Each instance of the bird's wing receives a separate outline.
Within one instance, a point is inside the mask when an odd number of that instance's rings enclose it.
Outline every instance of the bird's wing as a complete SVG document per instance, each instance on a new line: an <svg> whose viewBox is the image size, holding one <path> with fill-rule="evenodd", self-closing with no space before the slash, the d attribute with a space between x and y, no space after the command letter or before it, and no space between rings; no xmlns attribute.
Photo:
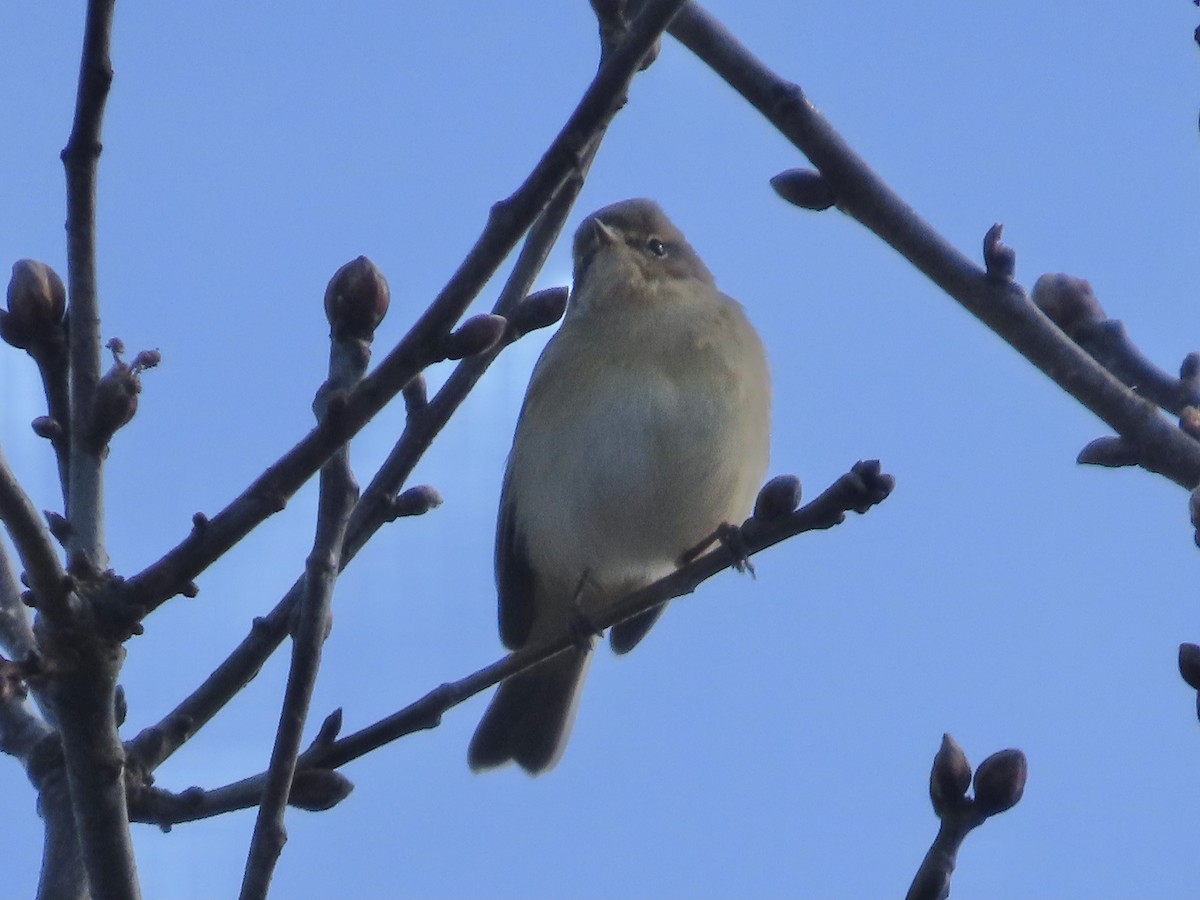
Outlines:
<svg viewBox="0 0 1200 900"><path fill-rule="evenodd" d="M500 502L495 549L495 569L498 594L498 614L500 635L504 645L510 649L518 649L528 640L534 617L534 573L528 557L523 537L518 531L515 505L508 489L508 478L506 474Z"/></svg>

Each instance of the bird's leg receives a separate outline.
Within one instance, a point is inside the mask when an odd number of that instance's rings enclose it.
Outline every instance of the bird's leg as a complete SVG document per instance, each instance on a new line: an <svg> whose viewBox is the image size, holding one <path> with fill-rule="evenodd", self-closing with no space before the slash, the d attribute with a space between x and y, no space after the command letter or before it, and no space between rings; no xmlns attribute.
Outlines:
<svg viewBox="0 0 1200 900"><path fill-rule="evenodd" d="M582 600L585 588L592 579L590 569L585 568L581 574L572 599L572 609L568 626L574 643L580 650L585 651L592 649L594 638L600 636L602 632L595 624L584 608Z"/></svg>
<svg viewBox="0 0 1200 900"><path fill-rule="evenodd" d="M750 559L740 527L724 521L715 530L696 545L683 553L678 560L678 566L687 565L699 557L715 543L721 543L733 556L733 566L739 572L748 572L752 578L756 578L756 571Z"/></svg>

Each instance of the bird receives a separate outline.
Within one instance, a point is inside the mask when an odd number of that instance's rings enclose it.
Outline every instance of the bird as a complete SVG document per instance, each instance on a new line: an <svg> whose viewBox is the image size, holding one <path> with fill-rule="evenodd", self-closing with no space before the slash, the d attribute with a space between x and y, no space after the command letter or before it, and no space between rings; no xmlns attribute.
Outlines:
<svg viewBox="0 0 1200 900"><path fill-rule="evenodd" d="M562 635L593 611L674 571L684 554L702 544L721 527L740 523L749 515L768 466L771 390L763 343L739 303L721 292L694 248L654 201L637 197L607 206L584 218L573 239L573 285L563 320L536 362L519 416L503 480L497 520L495 563L500 637L510 651ZM590 632L571 648L501 682L470 742L467 758L472 771L487 770L514 761L532 776L543 773L559 762L569 737L593 649ZM622 655L639 643L664 610L665 603L610 628L611 649Z"/></svg>

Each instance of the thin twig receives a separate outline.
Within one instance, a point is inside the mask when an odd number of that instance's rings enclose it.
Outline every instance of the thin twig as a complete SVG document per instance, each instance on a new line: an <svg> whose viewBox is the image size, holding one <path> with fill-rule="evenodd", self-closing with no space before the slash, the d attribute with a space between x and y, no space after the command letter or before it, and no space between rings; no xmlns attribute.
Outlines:
<svg viewBox="0 0 1200 900"><path fill-rule="evenodd" d="M165 555L126 583L125 599L138 614L145 615L169 599L266 518L278 511L339 446L355 434L434 358L444 336L567 178L578 171L581 157L597 133L619 108L629 83L647 51L685 0L650 0L629 31L626 41L605 60L573 113L525 182L509 198L494 205L483 233L444 288L404 338L346 400L344 413L335 425L321 424L271 466L238 498Z"/></svg>
<svg viewBox="0 0 1200 900"><path fill-rule="evenodd" d="M330 612L332 594L341 565L342 550L350 513L359 494L349 464L349 448L344 446L321 467L317 523L313 549L307 560L303 593L297 612L292 657L275 741L249 850L240 896L242 900L259 900L266 897L286 836L284 818L324 644L331 623ZM339 407L343 397L362 379L368 361L367 342L352 338L332 341L329 376L315 403L318 420L333 414L330 406Z"/></svg>
<svg viewBox="0 0 1200 900"><path fill-rule="evenodd" d="M859 462L813 501L792 512L764 521L752 517L742 528L744 544L737 554L724 543L653 584L627 595L605 609L589 615L589 622L601 630L677 597L692 593L699 584L716 574L743 561L742 551L751 555L800 533L837 526L849 511L863 513L889 496L895 481L881 471L877 461ZM333 770L408 734L437 727L444 713L470 697L577 644L578 634L569 627L553 639L523 648L455 682L442 684L405 708L344 738L333 740L331 734L322 734L299 758L297 772ZM191 821L257 805L264 791L264 773L209 791L193 789L169 802L162 798L133 805L136 820L163 825L181 821Z"/></svg>
<svg viewBox="0 0 1200 900"><path fill-rule="evenodd" d="M1030 303L1021 287L1008 279L989 277L925 222L869 168L796 86L772 72L706 11L693 2L683 8L668 30L754 106L816 166L833 191L838 208L870 229L1092 412L1141 449L1142 465L1189 489L1200 483L1200 444L1161 417L1151 404L1134 394L1066 336Z"/></svg>
<svg viewBox="0 0 1200 900"><path fill-rule="evenodd" d="M86 441L94 393L101 375L101 343L96 261L96 176L101 148L101 126L113 74L110 56L111 32L115 0L90 0L88 5L73 128L62 154L67 186L68 312L68 351L70 362L70 466L66 516L72 524L69 551L85 555L96 568L104 568L103 549L102 458Z"/></svg>
<svg viewBox="0 0 1200 900"><path fill-rule="evenodd" d="M56 545L42 518L18 482L2 452L0 452L0 519L4 522L25 570L25 575L39 609L53 621L66 623L71 611L71 595L70 584L56 551ZM12 621L16 630L21 628L17 624L23 617L10 607L11 601L7 601L4 614L7 621ZM33 649L32 636L28 635L24 642L23 652ZM10 584L5 586L5 594L9 596L15 587ZM15 648L10 647L11 652L17 653Z"/></svg>

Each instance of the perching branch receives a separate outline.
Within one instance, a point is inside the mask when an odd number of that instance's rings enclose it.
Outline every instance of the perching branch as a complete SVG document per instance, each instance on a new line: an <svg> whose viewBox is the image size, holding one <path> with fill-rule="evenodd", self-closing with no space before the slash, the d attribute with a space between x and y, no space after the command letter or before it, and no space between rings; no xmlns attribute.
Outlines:
<svg viewBox="0 0 1200 900"><path fill-rule="evenodd" d="M446 334L566 179L577 173L588 147L620 107L627 88L642 59L685 0L649 0L627 32L626 40L605 60L573 113L525 182L510 197L494 205L485 229L454 275L408 333L369 376L346 399L343 413L336 422L324 421L264 472L243 494L152 565L127 581L124 591L125 602L141 616L149 613L175 594L260 523L279 510L335 450L355 434L438 355Z"/></svg>
<svg viewBox="0 0 1200 900"><path fill-rule="evenodd" d="M760 492L755 515L741 527L742 545L736 551L723 543L656 582L630 594L588 617L589 623L602 630L677 597L692 593L699 584L721 571L738 565L748 556L798 534L837 526L850 511L863 513L889 496L895 479L881 471L878 461L859 462L813 501L795 510L799 497L798 481L790 476L773 479ZM446 711L499 682L574 646L579 636L569 628L551 640L527 646L457 681L443 684L405 708L344 738L336 739L341 715L332 715L310 747L299 757L297 772L324 779L332 770L409 734L437 727ZM259 774L211 791L190 789L182 794L130 798L135 819L161 825L198 819L257 805L264 791L265 775Z"/></svg>
<svg viewBox="0 0 1200 900"><path fill-rule="evenodd" d="M1154 406L1131 391L1058 328L1028 300L1023 289L1010 279L1011 265L986 271L975 265L925 222L869 168L796 86L772 72L706 11L693 2L685 5L668 30L754 106L814 164L839 208L871 230L1059 385L1139 449L1141 465L1189 489L1200 483L1200 444L1161 417Z"/></svg>

